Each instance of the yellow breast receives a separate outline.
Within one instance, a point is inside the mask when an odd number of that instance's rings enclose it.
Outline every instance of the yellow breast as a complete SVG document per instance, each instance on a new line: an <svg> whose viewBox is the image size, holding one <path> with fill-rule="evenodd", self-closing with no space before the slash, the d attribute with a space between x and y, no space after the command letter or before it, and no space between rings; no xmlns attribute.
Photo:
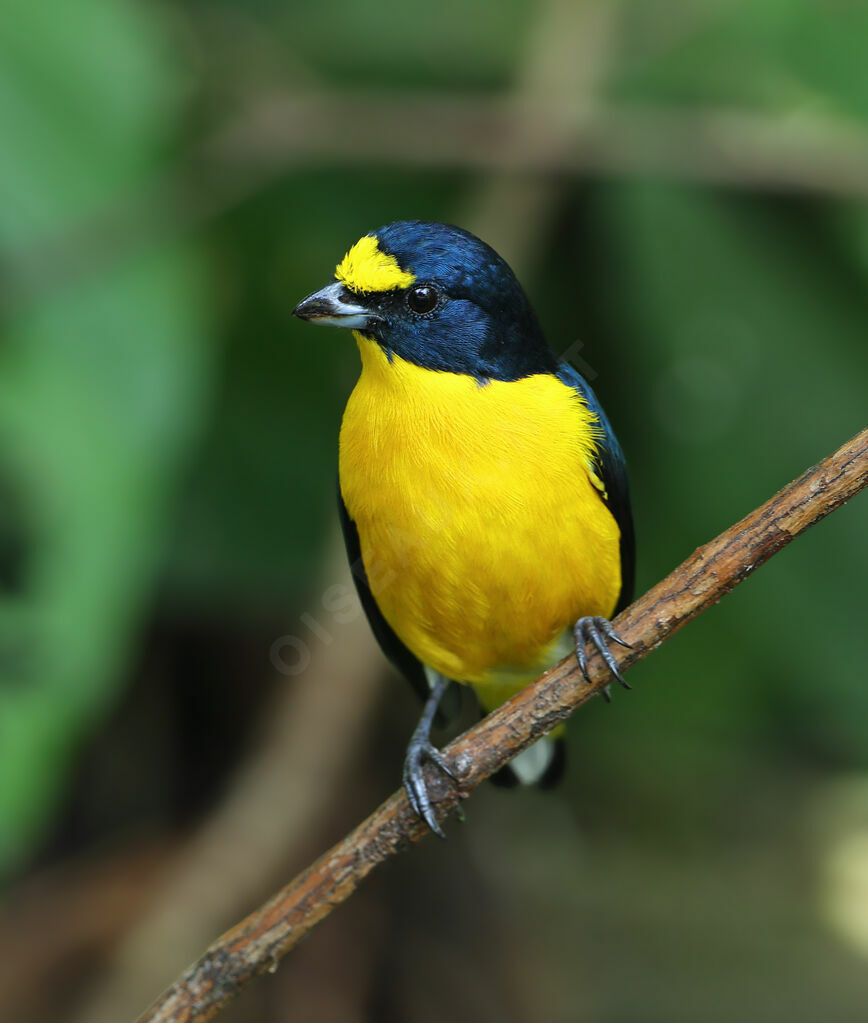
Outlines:
<svg viewBox="0 0 868 1023"><path fill-rule="evenodd" d="M596 420L573 390L550 375L536 375L514 382L492 381L482 385L469 376L427 370L393 356L390 361L375 342L355 334L362 356L363 371L346 407L340 435L340 485L345 504L359 531L362 556L373 596L387 621L407 647L424 663L451 678L483 685L500 684L511 675L528 678L550 662L560 636L582 614L612 614L620 588L619 528L593 484L590 463L597 437Z"/></svg>

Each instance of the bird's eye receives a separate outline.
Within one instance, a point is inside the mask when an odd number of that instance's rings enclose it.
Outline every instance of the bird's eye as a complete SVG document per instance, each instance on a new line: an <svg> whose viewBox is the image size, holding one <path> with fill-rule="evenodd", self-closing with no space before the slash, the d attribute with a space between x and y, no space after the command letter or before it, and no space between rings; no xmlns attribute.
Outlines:
<svg viewBox="0 0 868 1023"><path fill-rule="evenodd" d="M436 307L439 297L437 289L430 285L420 285L410 289L407 296L407 302L411 310L416 313L421 314L429 313Z"/></svg>

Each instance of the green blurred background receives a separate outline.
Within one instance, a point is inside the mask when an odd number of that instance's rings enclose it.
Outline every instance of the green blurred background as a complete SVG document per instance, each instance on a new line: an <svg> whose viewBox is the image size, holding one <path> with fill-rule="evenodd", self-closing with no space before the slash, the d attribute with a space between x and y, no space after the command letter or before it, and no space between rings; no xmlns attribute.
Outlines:
<svg viewBox="0 0 868 1023"><path fill-rule="evenodd" d="M868 6L856 0L544 0L469 0L461 5L243 0L172 2L7 0L0 11L0 870L0 1016L21 1022L131 1020L211 938L346 831L394 788L417 706L374 649L361 619L344 611L333 499L339 414L358 370L349 339L292 321L294 303L327 280L343 251L368 229L408 216L457 222L483 235L517 269L555 346L592 377L630 461L639 549L639 591L865 425L868 391ZM445 845L429 841L384 870L222 1018L233 1020L763 1021L854 1020L868 1016L868 664L866 498L838 511L632 672L633 694L584 709L570 726L568 779L557 793L478 791Z"/></svg>

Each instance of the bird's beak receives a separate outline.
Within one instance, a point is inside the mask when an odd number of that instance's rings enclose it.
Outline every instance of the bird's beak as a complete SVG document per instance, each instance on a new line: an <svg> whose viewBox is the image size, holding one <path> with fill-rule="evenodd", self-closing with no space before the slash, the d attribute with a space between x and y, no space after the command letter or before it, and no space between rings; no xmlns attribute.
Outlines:
<svg viewBox="0 0 868 1023"><path fill-rule="evenodd" d="M375 317L374 311L358 303L342 283L336 281L303 299L293 310L293 315L316 324L329 325L363 330Z"/></svg>

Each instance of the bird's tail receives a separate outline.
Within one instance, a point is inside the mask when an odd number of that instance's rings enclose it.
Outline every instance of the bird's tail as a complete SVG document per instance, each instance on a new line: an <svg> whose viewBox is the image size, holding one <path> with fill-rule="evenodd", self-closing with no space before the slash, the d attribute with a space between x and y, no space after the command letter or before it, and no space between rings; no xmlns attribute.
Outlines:
<svg viewBox="0 0 868 1023"><path fill-rule="evenodd" d="M563 775L565 767L565 748L564 739L560 737L554 738L548 736L539 740L517 756L504 768L491 777L491 781L501 787L513 787L517 784L531 785L535 784L542 788L550 788L557 784Z"/></svg>
<svg viewBox="0 0 868 1023"><path fill-rule="evenodd" d="M564 726L560 724L552 733L538 740L527 749L512 759L509 764L490 778L499 787L512 787L518 784L535 785L545 788L553 787L561 778L565 768L565 747L563 738ZM538 674L539 665L524 671L503 671L496 675L492 681L482 685L472 685L483 716L494 709L519 691ZM566 632L553 647L543 667L556 663L574 647L571 633Z"/></svg>

